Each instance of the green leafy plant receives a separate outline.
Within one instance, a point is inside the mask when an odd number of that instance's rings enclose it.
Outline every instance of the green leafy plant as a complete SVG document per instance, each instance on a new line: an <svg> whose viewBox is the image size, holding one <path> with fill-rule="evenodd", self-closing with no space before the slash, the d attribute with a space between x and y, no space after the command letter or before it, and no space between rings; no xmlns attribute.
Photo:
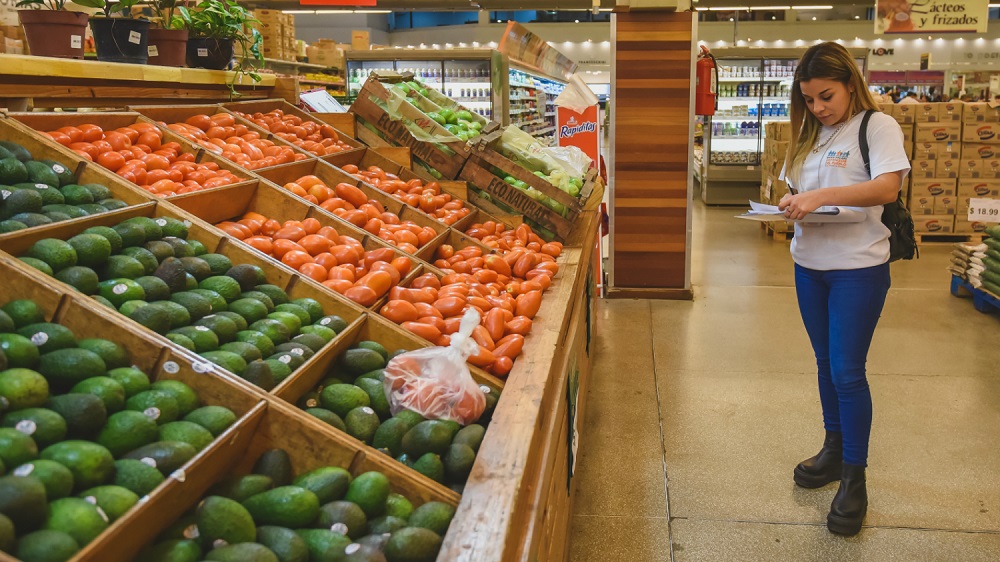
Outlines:
<svg viewBox="0 0 1000 562"><path fill-rule="evenodd" d="M70 0L75 4L86 7L99 9L103 11L104 16L109 18L117 14L122 18L135 19L132 8L137 5L143 2L143 0L119 0L115 3L111 3L107 0Z"/></svg>
<svg viewBox="0 0 1000 562"><path fill-rule="evenodd" d="M190 17L185 18L183 14L187 11L187 0L156 0L151 4L154 15L152 21L164 29L173 30L182 30L187 28Z"/></svg>
<svg viewBox="0 0 1000 562"><path fill-rule="evenodd" d="M233 79L229 86L232 97L241 95L235 90L235 83L244 75L248 76L255 82L259 82L261 78L257 70L264 65L262 50L263 37L257 29L252 28L251 24L260 22L252 17L250 13L233 0L204 0L192 9L178 5L178 11L192 37L197 37L221 40L233 40L240 48L242 55L238 56Z"/></svg>

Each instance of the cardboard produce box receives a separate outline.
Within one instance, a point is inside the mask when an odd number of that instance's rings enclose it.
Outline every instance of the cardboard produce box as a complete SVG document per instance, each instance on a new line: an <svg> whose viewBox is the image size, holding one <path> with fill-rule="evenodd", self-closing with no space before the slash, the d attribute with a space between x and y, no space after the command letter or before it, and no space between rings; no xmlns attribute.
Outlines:
<svg viewBox="0 0 1000 562"><path fill-rule="evenodd" d="M914 142L915 138L915 124L900 124L900 127L903 133L904 141Z"/></svg>
<svg viewBox="0 0 1000 562"><path fill-rule="evenodd" d="M1000 159L1000 145L994 144L982 144L964 143L962 147L962 153L968 158L976 158L985 160Z"/></svg>
<svg viewBox="0 0 1000 562"><path fill-rule="evenodd" d="M932 178L937 177L937 164L938 160L934 159L915 159L911 161L911 169L910 176L914 178Z"/></svg>
<svg viewBox="0 0 1000 562"><path fill-rule="evenodd" d="M975 124L966 124L962 136L963 142L972 143L982 143L993 144L1000 143L1000 123L977 123Z"/></svg>
<svg viewBox="0 0 1000 562"><path fill-rule="evenodd" d="M944 158L960 158L962 151L962 145L958 142L918 142L913 143L912 156L914 160L918 160L922 159L929 160L936 160Z"/></svg>
<svg viewBox="0 0 1000 562"><path fill-rule="evenodd" d="M896 104L893 117L901 124L908 123L915 123L918 112L917 108L919 104Z"/></svg>
<svg viewBox="0 0 1000 562"><path fill-rule="evenodd" d="M955 223L955 215L913 215L915 232L926 234L950 234L954 233Z"/></svg>
<svg viewBox="0 0 1000 562"><path fill-rule="evenodd" d="M994 179L961 179L958 184L956 195L960 197L1000 197L1000 180Z"/></svg>
<svg viewBox="0 0 1000 562"><path fill-rule="evenodd" d="M938 122L940 113L939 110L939 104L935 103L923 103L915 105L916 115L915 119L916 123L921 123Z"/></svg>
<svg viewBox="0 0 1000 562"><path fill-rule="evenodd" d="M936 173L935 177L944 178L955 178L959 177L961 166L961 160L951 158L937 159Z"/></svg>
<svg viewBox="0 0 1000 562"><path fill-rule="evenodd" d="M934 198L934 204L935 214L940 215L954 215L957 213L958 203L958 198L954 196L942 196Z"/></svg>
<svg viewBox="0 0 1000 562"><path fill-rule="evenodd" d="M986 122L1000 122L1000 108L992 108L987 102L978 102L974 103L966 103L963 110L962 121L967 124L972 123L972 124Z"/></svg>
<svg viewBox="0 0 1000 562"><path fill-rule="evenodd" d="M991 225L988 223L977 221L969 221L967 217L967 208L965 214L959 213L955 218L955 223L954 232L957 234L978 234L983 233Z"/></svg>
<svg viewBox="0 0 1000 562"><path fill-rule="evenodd" d="M960 123L952 122L939 123L937 122L918 122L915 126L914 140L918 143L937 142L952 142L959 141L962 137L962 128Z"/></svg>
<svg viewBox="0 0 1000 562"><path fill-rule="evenodd" d="M912 215L931 215L935 214L935 197L911 197L908 207Z"/></svg>
<svg viewBox="0 0 1000 562"><path fill-rule="evenodd" d="M1000 160L996 159L990 160L983 160L983 170L982 177L987 178L1000 178Z"/></svg>
<svg viewBox="0 0 1000 562"><path fill-rule="evenodd" d="M892 103L878 103L880 111L887 115L894 117L896 112L896 104Z"/></svg>
<svg viewBox="0 0 1000 562"><path fill-rule="evenodd" d="M985 167L985 161L980 159L961 159L959 167L959 178L982 178L986 172Z"/></svg>
<svg viewBox="0 0 1000 562"><path fill-rule="evenodd" d="M961 102L946 102L940 104L939 115L941 122L953 121L962 122L964 113L965 104Z"/></svg>
<svg viewBox="0 0 1000 562"><path fill-rule="evenodd" d="M361 30L353 30L351 37L351 45L353 50L360 50L365 51L370 50L370 32Z"/></svg>
<svg viewBox="0 0 1000 562"><path fill-rule="evenodd" d="M911 185L911 196L922 197L955 196L957 187L957 180L950 178L913 178Z"/></svg>
<svg viewBox="0 0 1000 562"><path fill-rule="evenodd" d="M326 39L321 39L307 48L307 56L310 63L339 68L346 68L345 51L334 41Z"/></svg>

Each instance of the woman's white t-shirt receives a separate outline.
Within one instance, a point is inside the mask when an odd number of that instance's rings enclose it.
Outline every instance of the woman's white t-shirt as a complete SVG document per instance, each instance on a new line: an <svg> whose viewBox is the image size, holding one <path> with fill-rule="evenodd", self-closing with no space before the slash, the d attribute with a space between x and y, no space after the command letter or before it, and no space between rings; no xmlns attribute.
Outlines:
<svg viewBox="0 0 1000 562"><path fill-rule="evenodd" d="M816 143L824 142L836 133L817 155L811 150L805 159L796 185L789 184L801 193L819 188L847 186L865 182L884 173L904 171L904 180L911 167L904 146L904 137L900 126L892 117L877 111L870 119L867 130L871 170L871 175L866 171L860 150L859 133L864 113L855 116L837 132L837 127L822 127ZM860 223L807 223L795 222L795 235L791 243L791 253L794 261L800 266L817 270L834 270L857 269L880 265L888 261L890 250L888 239L890 231L881 223L882 205L870 207L844 207L864 212L867 217Z"/></svg>

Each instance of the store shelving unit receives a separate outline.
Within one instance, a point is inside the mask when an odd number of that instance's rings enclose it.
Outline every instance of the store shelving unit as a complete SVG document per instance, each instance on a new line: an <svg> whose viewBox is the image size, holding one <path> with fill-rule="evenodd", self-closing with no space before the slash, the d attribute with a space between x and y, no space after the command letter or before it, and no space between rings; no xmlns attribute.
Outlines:
<svg viewBox="0 0 1000 562"><path fill-rule="evenodd" d="M567 87L565 82L513 64L510 73L510 124L515 125L540 140L543 144L556 145L555 99Z"/></svg>

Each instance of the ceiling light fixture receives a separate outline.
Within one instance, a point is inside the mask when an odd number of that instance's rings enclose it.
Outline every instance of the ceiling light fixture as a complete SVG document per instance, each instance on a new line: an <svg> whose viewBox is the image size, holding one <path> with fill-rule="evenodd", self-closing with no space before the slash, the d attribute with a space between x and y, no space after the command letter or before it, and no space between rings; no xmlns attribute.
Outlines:
<svg viewBox="0 0 1000 562"><path fill-rule="evenodd" d="M777 10L787 10L791 9L791 6L751 6L748 8L752 11Z"/></svg>
<svg viewBox="0 0 1000 562"><path fill-rule="evenodd" d="M802 6L792 6L791 9L796 10L829 10L833 9L833 5L804 5Z"/></svg>

